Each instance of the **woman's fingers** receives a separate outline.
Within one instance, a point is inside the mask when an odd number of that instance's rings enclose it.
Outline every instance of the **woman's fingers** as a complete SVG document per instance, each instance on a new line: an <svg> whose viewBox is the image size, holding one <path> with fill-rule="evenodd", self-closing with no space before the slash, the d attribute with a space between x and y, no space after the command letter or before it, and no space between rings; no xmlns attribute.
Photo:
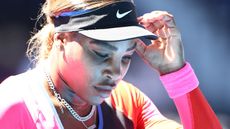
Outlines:
<svg viewBox="0 0 230 129"><path fill-rule="evenodd" d="M145 28L154 33L158 30L165 26L165 27L170 28L175 28L176 26L172 15L167 12L163 11L152 11L154 12L144 14L144 15L138 18L138 20L139 24L143 25Z"/></svg>

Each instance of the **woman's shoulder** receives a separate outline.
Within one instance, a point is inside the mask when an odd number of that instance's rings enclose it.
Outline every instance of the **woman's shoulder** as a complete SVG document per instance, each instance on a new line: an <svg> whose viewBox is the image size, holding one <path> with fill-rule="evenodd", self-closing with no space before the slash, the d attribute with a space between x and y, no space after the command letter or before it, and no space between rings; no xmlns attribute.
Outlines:
<svg viewBox="0 0 230 129"><path fill-rule="evenodd" d="M14 90L10 92L16 92L17 94L18 90L22 89L22 86L26 83L30 81L27 76L29 76L29 75L31 71L29 69L28 71L15 75L10 76L4 80L4 81L0 83L0 91L5 90Z"/></svg>
<svg viewBox="0 0 230 129"><path fill-rule="evenodd" d="M29 126L31 127L35 127L35 125L33 125L32 119L28 111L28 109L24 100L24 96L26 92L26 84L29 80L24 76L29 76L29 72L25 72L20 74L11 76L4 80L0 85L0 124L2 128L17 128L21 126L25 127Z"/></svg>
<svg viewBox="0 0 230 129"><path fill-rule="evenodd" d="M1 120L0 118L1 124L6 118L13 119L13 116L16 117L20 116L18 111L23 112L26 107L23 99L22 96L23 93L22 92L23 89L21 87L22 83L21 78L22 75L21 74L17 75L11 76L4 80L0 85L0 101L1 105L0 108L0 112ZM12 115L13 114L15 115Z"/></svg>
<svg viewBox="0 0 230 129"><path fill-rule="evenodd" d="M28 90L28 83L31 82L31 79L28 78L31 78L30 73L31 72L30 70L23 73L15 75L13 75L5 79L0 85L0 100L1 106L2 108L4 104L7 107L9 107L24 103L23 97Z"/></svg>
<svg viewBox="0 0 230 129"><path fill-rule="evenodd" d="M18 103L22 102L22 97L21 99L20 94L22 94L23 88L26 81L27 80L23 78L25 77L23 77L25 73L21 73L23 74L13 75L5 79L0 85L0 102L3 103L3 102L11 104Z"/></svg>

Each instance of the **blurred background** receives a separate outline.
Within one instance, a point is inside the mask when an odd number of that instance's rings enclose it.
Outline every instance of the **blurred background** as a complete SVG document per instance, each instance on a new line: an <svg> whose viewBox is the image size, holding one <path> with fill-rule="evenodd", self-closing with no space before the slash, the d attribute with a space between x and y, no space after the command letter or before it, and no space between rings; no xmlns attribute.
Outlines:
<svg viewBox="0 0 230 129"><path fill-rule="evenodd" d="M184 45L186 59L193 67L200 81L200 87L212 107L217 114L222 124L224 129L230 129L230 49L230 45L229 41L230 33L230 1L226 0L175 0L133 0L136 2L137 12L139 16L154 10L164 10L173 14L175 18L178 27L182 34L182 38ZM44 0L10 0L6 1L2 1L0 7L0 82L11 75L20 73L28 69L29 62L25 55L26 47L26 43L30 36L35 26L38 28L39 26L35 24L39 9ZM125 79L138 87L152 99L162 113L166 116L173 119L179 120L176 114L176 109L172 101L168 96L159 79L159 75L149 67L143 63L139 57L135 55L132 62L131 67Z"/></svg>

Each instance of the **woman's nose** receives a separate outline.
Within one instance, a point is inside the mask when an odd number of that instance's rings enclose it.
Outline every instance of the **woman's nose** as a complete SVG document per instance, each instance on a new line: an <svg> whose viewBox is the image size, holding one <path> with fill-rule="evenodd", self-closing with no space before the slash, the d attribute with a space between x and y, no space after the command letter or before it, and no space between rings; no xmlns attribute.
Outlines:
<svg viewBox="0 0 230 129"><path fill-rule="evenodd" d="M120 80L122 76L121 67L121 63L117 61L115 62L110 62L112 63L108 65L108 66L104 71L104 76L108 79L115 81Z"/></svg>

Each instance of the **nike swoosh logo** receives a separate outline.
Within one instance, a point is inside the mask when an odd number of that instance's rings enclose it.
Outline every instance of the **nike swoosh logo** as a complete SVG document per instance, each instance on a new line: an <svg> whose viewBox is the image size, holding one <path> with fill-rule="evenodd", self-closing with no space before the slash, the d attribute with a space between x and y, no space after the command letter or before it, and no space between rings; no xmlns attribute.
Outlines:
<svg viewBox="0 0 230 129"><path fill-rule="evenodd" d="M122 13L119 12L119 9L116 14L116 17L119 19L124 17L130 13L131 11L132 13L132 10Z"/></svg>

